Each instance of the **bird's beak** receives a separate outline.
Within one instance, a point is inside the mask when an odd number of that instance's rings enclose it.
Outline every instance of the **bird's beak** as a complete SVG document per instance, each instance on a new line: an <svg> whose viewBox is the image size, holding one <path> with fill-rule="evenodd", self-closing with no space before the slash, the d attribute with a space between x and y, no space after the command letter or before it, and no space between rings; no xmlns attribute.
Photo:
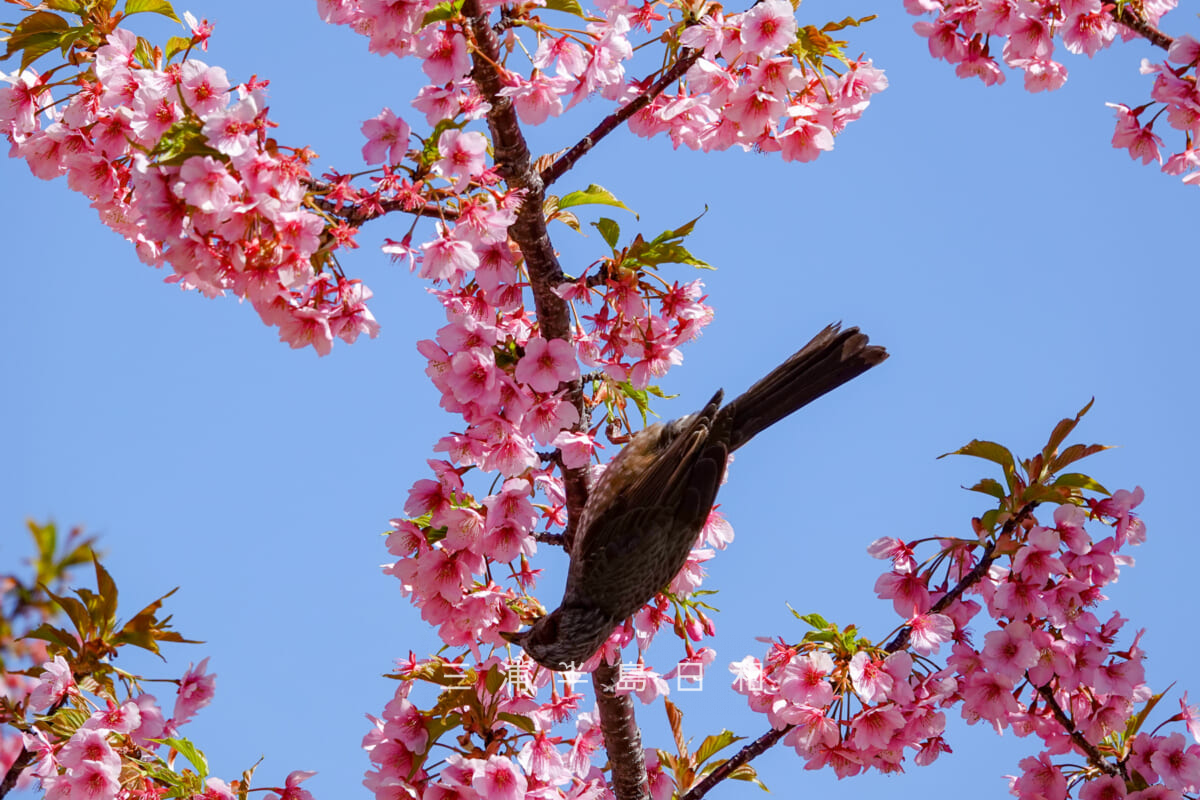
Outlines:
<svg viewBox="0 0 1200 800"><path fill-rule="evenodd" d="M510 643L521 646L526 635L526 633L521 632L500 632L500 636Z"/></svg>

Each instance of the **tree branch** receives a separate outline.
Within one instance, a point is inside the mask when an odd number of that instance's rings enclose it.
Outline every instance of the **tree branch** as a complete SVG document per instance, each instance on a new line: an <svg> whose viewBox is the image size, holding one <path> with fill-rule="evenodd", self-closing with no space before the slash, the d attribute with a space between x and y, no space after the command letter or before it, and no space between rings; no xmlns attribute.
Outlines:
<svg viewBox="0 0 1200 800"><path fill-rule="evenodd" d="M684 48L681 52L679 58L659 79L624 106L604 119L588 134L570 148L541 173L541 180L545 186L552 184L574 165L580 158L588 152L602 139L611 133L627 120L647 105L673 82L679 79L700 56L701 51Z"/></svg>
<svg viewBox="0 0 1200 800"><path fill-rule="evenodd" d="M640 730L636 722L631 694L618 695L613 692L620 674L619 665L613 665L602 659L592 675L593 686L600 710L600 721L612 774L612 789L618 800L650 800L648 779Z"/></svg>
<svg viewBox="0 0 1200 800"><path fill-rule="evenodd" d="M532 162L511 98L499 96L502 86L497 66L500 62L499 44L486 12L481 11L479 0L465 0L463 7L473 39L471 76L490 105L487 120L492 139L497 170L505 179L510 187L524 191L524 199L515 222L508 231L523 253L542 336L547 339L558 338L570 342L572 337L567 304L552 290L565 279L547 231L543 210L545 187ZM568 537L586 502L587 492L585 468L564 469L568 517ZM581 427L587 420L581 380L569 383L567 398L578 409Z"/></svg>
<svg viewBox="0 0 1200 800"><path fill-rule="evenodd" d="M545 184L534 166L511 99L499 95L502 86L499 70L501 48L479 0L464 0L462 9L472 41L472 78L491 107L487 116L497 171L513 189L523 190L524 199L509 233L522 252L533 296L541 335L547 339L558 338L570 342L573 337L567 303L552 290L565 280L548 233L544 213ZM631 699L602 688L615 685L617 668L603 663L593 674L599 716L612 773L612 784L617 800L647 800L649 796L644 754ZM569 523L565 536L566 546L569 553L574 529L587 500L586 468L563 469ZM567 397L579 412L578 430L588 424L581 379L569 383Z"/></svg>
<svg viewBox="0 0 1200 800"><path fill-rule="evenodd" d="M1135 11L1132 4L1119 4L1111 8L1110 13L1113 19L1136 33L1154 45L1164 50L1168 50L1174 42L1173 38L1150 24Z"/></svg>
<svg viewBox="0 0 1200 800"><path fill-rule="evenodd" d="M1072 741L1081 751L1087 755L1089 763L1108 775L1120 775L1125 778L1123 765L1119 767L1112 764L1084 737L1054 698L1052 690L1048 684L1035 689L1043 697L1057 720L1070 737Z"/></svg>
<svg viewBox="0 0 1200 800"><path fill-rule="evenodd" d="M697 800L702 797L718 783L727 778L734 770L765 752L779 741L793 726L789 726L782 729L773 729L761 735L751 743L742 747L735 755L721 765L681 796L679 800Z"/></svg>
<svg viewBox="0 0 1200 800"><path fill-rule="evenodd" d="M360 227L365 223L393 212L404 212L416 216L442 220L456 220L459 214L456 210L442 206L435 202L428 202L415 209L405 208L404 201L398 199L382 200L377 204L378 210L369 210L357 205L343 206L318 195L311 198L312 204L326 213L339 218L355 227ZM321 193L332 190L332 184L311 178L305 182L310 190Z"/></svg>
<svg viewBox="0 0 1200 800"><path fill-rule="evenodd" d="M1038 502L1030 502L1004 524L1000 535L991 543L985 547L984 554L974 568L953 588L930 608L930 613L939 613L960 597L966 589L978 582L986 575L996 557L995 550L998 541L1009 534L1030 515L1037 506ZM911 626L904 626L884 648L887 652L892 653L907 647L911 633Z"/></svg>
<svg viewBox="0 0 1200 800"><path fill-rule="evenodd" d="M34 761L35 756L35 752L27 748L23 748L0 782L0 798L4 797L15 787L18 780L23 771Z"/></svg>

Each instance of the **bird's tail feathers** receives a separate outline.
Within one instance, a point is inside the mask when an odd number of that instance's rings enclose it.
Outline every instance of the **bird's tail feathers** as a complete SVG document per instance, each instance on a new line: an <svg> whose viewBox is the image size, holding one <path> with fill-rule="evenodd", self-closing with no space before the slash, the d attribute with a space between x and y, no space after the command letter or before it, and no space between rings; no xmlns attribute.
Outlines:
<svg viewBox="0 0 1200 800"><path fill-rule="evenodd" d="M868 337L855 326L841 331L839 322L825 328L799 351L727 406L734 432L730 440L730 450L735 450L758 433L818 398L882 362L889 356L882 346L869 345Z"/></svg>

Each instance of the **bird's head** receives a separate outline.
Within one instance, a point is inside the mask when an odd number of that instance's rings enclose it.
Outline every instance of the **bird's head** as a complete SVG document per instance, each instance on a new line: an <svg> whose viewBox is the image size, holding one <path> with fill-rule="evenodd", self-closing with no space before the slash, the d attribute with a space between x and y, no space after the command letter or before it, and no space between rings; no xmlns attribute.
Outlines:
<svg viewBox="0 0 1200 800"><path fill-rule="evenodd" d="M560 607L551 613L536 620L528 630L523 632L502 632L501 636L511 643L522 647L535 662L549 669L559 671L581 668L600 648L611 634L617 622L608 615L593 606L579 604Z"/></svg>

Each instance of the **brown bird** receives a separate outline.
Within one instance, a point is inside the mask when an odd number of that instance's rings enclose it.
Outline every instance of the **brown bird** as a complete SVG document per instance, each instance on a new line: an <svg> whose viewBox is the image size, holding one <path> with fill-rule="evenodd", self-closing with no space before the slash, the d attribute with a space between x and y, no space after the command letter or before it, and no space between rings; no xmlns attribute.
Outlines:
<svg viewBox="0 0 1200 800"><path fill-rule="evenodd" d="M536 621L527 632L501 634L509 641L519 645L538 663L554 671L580 667L604 644L614 628L668 585L683 567L715 500L730 453L773 424L888 358L884 347L868 345L868 337L855 327L842 331L836 323L825 328L802 349L733 401L721 407L723 392L719 390L701 411L670 422L651 425L632 437L593 486L570 545L570 564L563 599L558 609Z"/></svg>

